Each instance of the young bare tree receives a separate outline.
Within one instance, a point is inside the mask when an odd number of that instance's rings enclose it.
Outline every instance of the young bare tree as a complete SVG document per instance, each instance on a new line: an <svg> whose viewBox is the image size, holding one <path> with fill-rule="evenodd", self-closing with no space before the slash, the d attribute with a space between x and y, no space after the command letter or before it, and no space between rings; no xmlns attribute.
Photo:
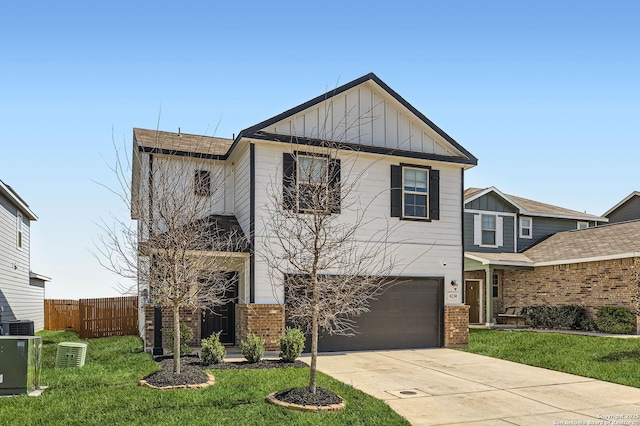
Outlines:
<svg viewBox="0 0 640 426"><path fill-rule="evenodd" d="M135 129L137 139L131 160L119 154L113 170L117 175L120 188L114 191L131 210L135 222L114 218L110 225L103 221L102 234L97 245L97 256L102 265L121 276L137 280L138 284L129 290L141 295L147 293L154 304L173 313L173 372L180 374L180 311L186 309L210 309L226 303L235 283L229 280L225 272L237 267L238 253L248 251L248 243L241 230L229 217L213 215L224 193L225 167L221 162L202 158L204 154L214 151L226 141L212 138Z"/></svg>
<svg viewBox="0 0 640 426"><path fill-rule="evenodd" d="M370 302L383 292L394 281L390 276L394 268L394 245L388 243L388 238L399 225L380 225L382 218L373 218L366 213L376 196L388 194L388 188L364 200L358 192L358 185L373 164L359 158L359 153L348 149L346 145L334 142L334 137L315 141L313 145L296 146L296 138L291 138L291 150L283 155L283 182L271 182L267 192L269 203L265 231L263 261L268 265L275 293L284 286L284 292L287 319L311 335L311 360L309 390L316 394L316 379L318 348L318 336L320 331L331 334L352 335L358 331L353 319L369 311ZM369 224L374 221L377 231L371 232Z"/></svg>

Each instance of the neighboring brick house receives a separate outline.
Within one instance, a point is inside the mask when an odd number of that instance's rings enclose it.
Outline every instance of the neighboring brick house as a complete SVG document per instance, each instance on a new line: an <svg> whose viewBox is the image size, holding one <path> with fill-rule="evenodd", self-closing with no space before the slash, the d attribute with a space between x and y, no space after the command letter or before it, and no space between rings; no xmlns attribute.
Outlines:
<svg viewBox="0 0 640 426"><path fill-rule="evenodd" d="M462 301L463 260L462 215L464 171L476 165L477 159L372 73L355 80L240 132L234 140L134 128L132 146L141 159L133 164L132 217L140 221L137 203L149 204L155 185L149 170L193 156L203 163L190 175L201 182L209 176L219 176L224 189L215 197L205 192L211 199L210 218L225 221L241 229L250 249L232 253L236 260L235 267L226 269L236 281L236 299L222 310L217 308L212 318L205 312L183 312L183 320L193 328L197 340L221 328L228 344L236 344L250 331L267 338L267 349L276 349L279 336L284 332L286 312L283 287L284 277L273 277L262 255L270 237L264 225L270 200L267 194L276 187L275 193L290 192L290 185L302 174L300 164L304 161L330 171L332 188L358 176L358 188L354 195L354 205L366 206L358 241L372 241L381 229L389 227L394 230L385 242L393 247L398 264L390 274L401 279L371 303L371 311L356 319L358 333L353 337L323 335L319 350L373 349L453 346L467 344L468 312ZM160 330L168 323L169 314L149 303L141 307L140 326L146 349L158 350L167 343ZM355 207L345 206L331 213L348 223L356 217ZM327 141L338 148L327 155L308 154ZM174 191L193 191L194 182L180 182ZM144 297L147 283L139 282L139 292Z"/></svg>
<svg viewBox="0 0 640 426"><path fill-rule="evenodd" d="M496 323L496 314L511 305L504 305L501 294L504 272L514 267L529 267L520 263L520 253L559 232L593 227L607 223L609 219L504 193L494 187L488 188L470 188L465 191L464 211L465 243L465 302L469 307L470 323L484 323L490 325ZM477 259L491 259L494 263L484 262ZM500 265L494 262L500 260Z"/></svg>
<svg viewBox="0 0 640 426"><path fill-rule="evenodd" d="M608 218L610 223L616 223L620 222L640 219L640 191L634 191L602 215L607 218Z"/></svg>
<svg viewBox="0 0 640 426"><path fill-rule="evenodd" d="M489 267L500 273L500 283L497 289L497 297L493 299L493 313L508 307L522 307L547 304L556 306L571 305L584 305L592 316L598 308L605 306L620 306L634 310L633 298L640 275L640 220L600 226L586 229L561 232L550 237L521 253L467 253L466 265L470 269L478 268L477 272L466 272L465 277L484 278L483 268Z"/></svg>

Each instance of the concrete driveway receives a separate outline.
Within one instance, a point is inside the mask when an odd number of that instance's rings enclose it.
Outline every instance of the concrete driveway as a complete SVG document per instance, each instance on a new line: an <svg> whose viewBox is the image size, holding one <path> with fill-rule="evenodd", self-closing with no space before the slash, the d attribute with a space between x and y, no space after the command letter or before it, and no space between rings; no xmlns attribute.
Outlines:
<svg viewBox="0 0 640 426"><path fill-rule="evenodd" d="M449 349L416 349L367 352L325 353L318 357L319 370L366 393L383 400L414 425L435 425L454 424L477 425L518 425L613 424L640 425L640 389L619 385ZM302 359L310 363L310 356L303 355Z"/></svg>

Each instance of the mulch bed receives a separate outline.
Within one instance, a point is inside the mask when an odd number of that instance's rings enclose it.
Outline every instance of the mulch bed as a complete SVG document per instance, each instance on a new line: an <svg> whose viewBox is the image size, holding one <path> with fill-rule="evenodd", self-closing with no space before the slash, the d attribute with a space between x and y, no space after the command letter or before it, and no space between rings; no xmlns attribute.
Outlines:
<svg viewBox="0 0 640 426"><path fill-rule="evenodd" d="M187 387L199 388L213 384L213 377L208 376L204 371L209 370L252 369L279 368L285 368L289 367L300 368L309 367L302 361L287 362L280 360L262 360L256 363L251 363L247 361L223 362L218 364L204 365L198 356L182 356L181 361L181 374L173 374L173 356L163 356L155 359L162 369L145 377L141 382L144 386L160 389L173 389ZM270 394L267 398L269 402L289 408L304 411L335 411L344 409L345 405L343 399L329 390L318 387L314 395L306 386L302 388L295 388Z"/></svg>
<svg viewBox="0 0 640 426"><path fill-rule="evenodd" d="M192 385L206 383L210 380L204 370L254 369L295 367L298 368L309 367L304 362L297 360L294 362L285 362L281 360L262 360L256 363L249 363L248 361L224 362L218 364L204 365L199 357L195 356L183 356L181 359L181 373L177 374L173 373L173 356L165 356L155 358L156 362L162 367L161 371L152 373L143 379L152 386L161 387Z"/></svg>

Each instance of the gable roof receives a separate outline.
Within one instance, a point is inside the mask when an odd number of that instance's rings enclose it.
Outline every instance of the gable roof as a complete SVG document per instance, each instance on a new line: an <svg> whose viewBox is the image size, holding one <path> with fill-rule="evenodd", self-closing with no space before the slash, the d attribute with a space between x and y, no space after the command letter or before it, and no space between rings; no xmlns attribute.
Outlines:
<svg viewBox="0 0 640 426"><path fill-rule="evenodd" d="M4 195L8 200L30 220L34 221L37 220L37 216L31 210L28 205L18 194L12 187L0 180L0 194Z"/></svg>
<svg viewBox="0 0 640 426"><path fill-rule="evenodd" d="M222 158L227 152L233 141L230 139L189 134L168 132L162 131L133 128L134 140L140 151L145 152L173 155L196 156L199 158L218 159Z"/></svg>
<svg viewBox="0 0 640 426"><path fill-rule="evenodd" d="M248 138L289 142L295 137L296 143L312 145L318 145L323 141L307 136L303 136L275 134L266 130L271 126L356 87L369 82L374 84L412 114L422 123L438 135L459 154L455 156L443 155L428 153L421 153L409 150L364 145L357 143L351 143L343 141L336 141L342 146L367 152L381 153L400 156L430 159L473 165L477 165L477 158L458 143L374 74L370 73L325 93L286 111L241 131L236 138L230 150L243 138Z"/></svg>
<svg viewBox="0 0 640 426"><path fill-rule="evenodd" d="M634 191L603 214L604 217L607 217L611 214L616 210L625 204L634 197L640 197L640 191Z"/></svg>
<svg viewBox="0 0 640 426"><path fill-rule="evenodd" d="M550 264L570 263L632 257L640 257L640 220L625 222L577 230L566 231L555 234L526 250L523 253L532 260L536 266L542 266Z"/></svg>
<svg viewBox="0 0 640 426"><path fill-rule="evenodd" d="M578 230L572 230L557 233L529 248L522 253L493 253L465 252L465 257L479 262L484 265L507 266L524 266L535 267L597 261L635 257L640 257L640 220L605 225Z"/></svg>
<svg viewBox="0 0 640 426"><path fill-rule="evenodd" d="M502 198L517 209L521 215L543 217L602 222L603 223L609 222L607 218L593 215L573 210L520 197L503 193L493 186L488 188L469 188L465 190L464 197L465 204L470 202L492 192Z"/></svg>

